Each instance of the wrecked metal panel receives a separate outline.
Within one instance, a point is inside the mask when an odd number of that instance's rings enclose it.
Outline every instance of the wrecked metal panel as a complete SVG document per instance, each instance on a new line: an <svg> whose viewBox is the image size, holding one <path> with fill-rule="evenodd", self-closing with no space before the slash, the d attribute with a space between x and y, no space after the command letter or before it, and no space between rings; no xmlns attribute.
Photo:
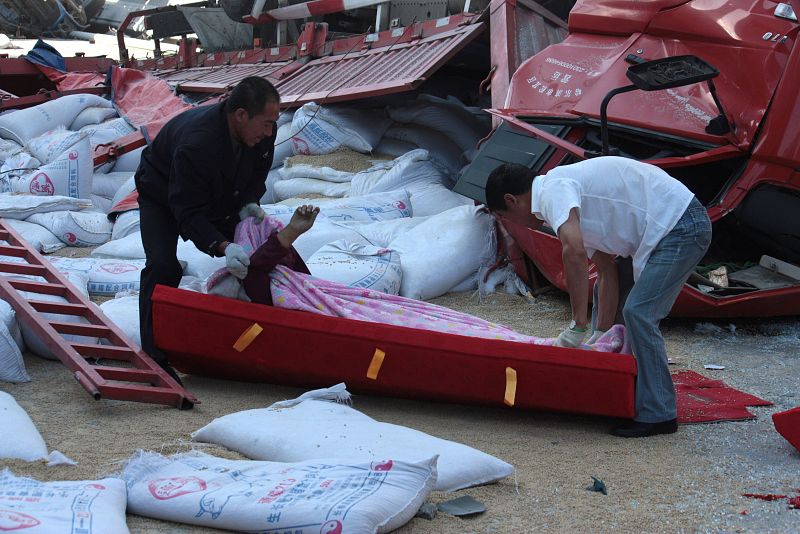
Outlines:
<svg viewBox="0 0 800 534"><path fill-rule="evenodd" d="M289 62L277 62L273 63L230 65L224 65L212 67L199 67L166 71L157 71L152 73L172 86L185 92L210 92L223 91L233 86L246 77L256 76L268 79L274 83L275 81L271 76L277 71L287 66Z"/></svg>
<svg viewBox="0 0 800 534"><path fill-rule="evenodd" d="M482 31L485 26L483 22L454 28L449 31L421 39L371 50L322 58L311 61L298 71L279 83L278 87L283 104L295 105L313 101L320 103L342 101L372 96L388 94L415 89Z"/></svg>

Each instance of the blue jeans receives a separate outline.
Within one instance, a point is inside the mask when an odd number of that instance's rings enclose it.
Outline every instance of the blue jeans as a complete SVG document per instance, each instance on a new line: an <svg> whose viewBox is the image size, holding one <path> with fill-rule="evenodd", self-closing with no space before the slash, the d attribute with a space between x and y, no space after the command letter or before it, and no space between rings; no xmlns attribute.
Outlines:
<svg viewBox="0 0 800 534"><path fill-rule="evenodd" d="M652 252L643 270L627 296L622 312L626 328L637 364L635 407L635 421L653 423L675 419L677 415L675 391L669 370L664 340L659 328L660 321L668 315L684 284L693 270L706 253L711 241L712 229L706 210L695 197L682 216L670 232L663 238ZM625 281L620 280L621 287Z"/></svg>

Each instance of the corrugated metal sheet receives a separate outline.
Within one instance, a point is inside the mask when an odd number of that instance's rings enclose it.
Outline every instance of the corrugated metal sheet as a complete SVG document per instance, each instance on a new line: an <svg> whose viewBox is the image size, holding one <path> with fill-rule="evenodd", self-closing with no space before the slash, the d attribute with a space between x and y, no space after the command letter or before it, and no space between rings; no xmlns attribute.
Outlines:
<svg viewBox="0 0 800 534"><path fill-rule="evenodd" d="M484 29L484 22L457 27L452 30L418 40L402 44L313 60L296 72L282 81L277 85L283 104L300 104L312 101L320 103L341 101L410 90L417 87Z"/></svg>
<svg viewBox="0 0 800 534"><path fill-rule="evenodd" d="M193 68L152 72L155 76L167 82L174 87L178 87L185 91L193 91L214 92L218 90L223 91L229 87L233 86L246 77L255 76L269 79L274 82L269 76L290 63L288 61L272 63L225 65L210 67L197 67Z"/></svg>

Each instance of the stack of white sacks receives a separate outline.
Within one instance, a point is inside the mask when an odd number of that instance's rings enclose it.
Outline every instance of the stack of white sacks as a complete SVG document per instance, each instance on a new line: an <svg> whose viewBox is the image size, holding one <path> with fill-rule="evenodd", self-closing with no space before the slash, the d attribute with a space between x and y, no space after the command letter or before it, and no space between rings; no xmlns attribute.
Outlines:
<svg viewBox="0 0 800 534"><path fill-rule="evenodd" d="M336 106L322 108L313 103L281 116L274 166L267 179L268 191L261 203L268 214L288 223L295 205L311 202L322 209L313 229L300 237L294 245L316 277L417 299L430 299L452 291L470 291L478 287L478 270L492 263L495 255L494 220L471 200L450 190L457 174L488 127L468 107L446 100L424 97L408 104L370 111ZM93 169L92 148L133 131L105 99L92 95L74 95L0 117L0 157L5 157L1 176L0 213L39 250L47 254L65 246L94 247L89 258L52 258L55 267L68 275L89 296L118 297L103 303L100 308L136 343L140 343L137 292L145 258L139 226L139 210L125 211L111 224L106 213L135 189L133 175L140 153L132 153L103 168ZM393 160L375 160L371 168L352 174L304 163L283 167L285 159L296 154L326 154L344 147L366 154L396 154ZM52 358L45 345L25 329L17 337L13 310L3 312L9 338L21 343L7 343L8 373L0 373L0 380L23 381L28 378L13 346ZM191 242L178 241L178 256L185 268L182 287L202 291L205 278L224 266L224 259L211 257L197 250ZM310 192L334 198L303 200Z"/></svg>

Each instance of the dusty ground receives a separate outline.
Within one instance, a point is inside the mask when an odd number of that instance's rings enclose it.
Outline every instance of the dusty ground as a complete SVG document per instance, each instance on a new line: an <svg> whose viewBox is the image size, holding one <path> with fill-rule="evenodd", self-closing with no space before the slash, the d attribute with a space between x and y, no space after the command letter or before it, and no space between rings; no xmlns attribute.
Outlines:
<svg viewBox="0 0 800 534"><path fill-rule="evenodd" d="M518 533L534 531L609 532L699 531L704 532L800 532L800 510L789 510L785 501L763 502L741 497L744 492L800 494L800 454L775 432L769 415L800 404L800 322L793 320L735 321L736 333L729 332L727 321L698 327L696 321L668 321L664 326L669 352L679 368L691 368L774 402L776 406L751 410L759 417L754 421L685 426L676 434L641 440L623 440L606 434L613 421L599 418L356 396L353 406L379 420L400 424L473 446L516 465L517 475L500 483L450 494L433 494L433 501L442 501L465 493L487 504L487 513L466 520L440 514L432 521L413 519L400 533ZM4 462L14 473L44 480L93 478L113 471L138 448L167 452L186 449L190 433L218 416L297 396L302 390L271 385L223 382L187 375L184 383L203 403L190 411L113 401L92 401L60 364L26 354L26 363L34 381L22 385L0 384L2 390L10 392L29 413L51 449L57 449L79 462L77 467L46 467L39 463ZM443 296L435 302L509 325L524 333L554 336L566 321L568 304L562 294L548 294L532 304L506 294L495 294L480 302L467 293ZM129 525L133 533L217 532L129 515ZM608 496L584 490L594 474L608 485ZM706 362L725 365L725 371L703 371ZM212 447L208 452L226 454Z"/></svg>

